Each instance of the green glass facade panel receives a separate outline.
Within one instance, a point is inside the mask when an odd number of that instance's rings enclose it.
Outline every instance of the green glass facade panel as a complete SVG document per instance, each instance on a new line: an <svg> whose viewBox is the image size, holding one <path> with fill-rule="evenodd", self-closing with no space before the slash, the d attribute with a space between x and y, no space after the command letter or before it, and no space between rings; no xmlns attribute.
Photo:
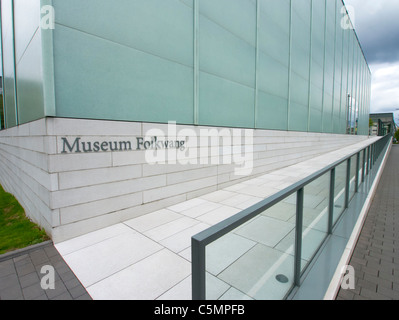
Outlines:
<svg viewBox="0 0 399 320"><path fill-rule="evenodd" d="M312 3L312 45L312 60L316 62L321 66L325 65L324 64L324 49L325 27L325 1L317 1L313 0Z"/></svg>
<svg viewBox="0 0 399 320"><path fill-rule="evenodd" d="M289 38L290 33L289 22L290 15L289 14L289 1L283 0L279 2L282 6L276 6L275 1L265 0L260 0L259 17L258 26L259 24L258 37L259 38L258 47L259 51L270 56L288 68L289 60L289 53L290 43Z"/></svg>
<svg viewBox="0 0 399 320"><path fill-rule="evenodd" d="M269 55L260 51L259 55L258 70L259 74L258 77L258 90L269 93L274 95L280 97L287 99L288 89L288 66L284 65L280 63Z"/></svg>
<svg viewBox="0 0 399 320"><path fill-rule="evenodd" d="M193 68L137 50L62 26L57 26L55 33L55 39L55 76L57 116L68 117L121 120L165 122L174 120L180 123L192 123L193 115Z"/></svg>
<svg viewBox="0 0 399 320"><path fill-rule="evenodd" d="M18 90L17 92L19 120L19 124L30 122L45 117L44 106L42 72L41 63L33 64L30 62L35 61L41 62L41 44L40 33L33 38L20 61L17 63L17 86Z"/></svg>
<svg viewBox="0 0 399 320"><path fill-rule="evenodd" d="M231 32L222 27L217 23L201 15L200 24L200 59L199 63L201 71L215 75L228 81L232 81L253 88L255 87L255 47ZM255 22L253 22L255 29Z"/></svg>
<svg viewBox="0 0 399 320"><path fill-rule="evenodd" d="M116 1L102 0L67 0L53 0L53 4L56 9L56 23L102 39L154 55L189 66L193 66L193 17L192 0L183 2L176 0L120 0ZM55 45L64 39L55 37Z"/></svg>
<svg viewBox="0 0 399 320"><path fill-rule="evenodd" d="M219 126L253 128L254 124L254 102L255 90L241 84L224 79L201 71L200 76L201 89L200 92L200 100L201 104L200 113L200 123L204 125ZM247 109L242 106L252 106Z"/></svg>
<svg viewBox="0 0 399 320"><path fill-rule="evenodd" d="M252 1L241 0L215 1L201 0L199 4L199 68L200 72L199 91L199 124L238 127L254 127L255 99L256 45L256 3Z"/></svg>
<svg viewBox="0 0 399 320"><path fill-rule="evenodd" d="M192 7L179 1L165 1L157 0L139 1L123 1L117 5L111 1L75 1L75 5L64 1L53 1L58 13L56 17L57 26L54 31L55 73L57 116L103 119L163 122L172 121L189 124L193 123L193 22ZM105 11L110 19L104 19Z"/></svg>
<svg viewBox="0 0 399 320"><path fill-rule="evenodd" d="M16 74L19 125L45 117L44 106L43 86L42 65L42 42L39 24L40 20L32 18L40 16L40 3L36 1L26 0L14 0L14 18L15 40ZM37 13L32 16L32 12Z"/></svg>
<svg viewBox="0 0 399 320"><path fill-rule="evenodd" d="M3 75L3 90L4 100L5 120L5 124L7 128L17 125L17 109L15 79L15 66L14 43L14 30L13 7L12 0L1 1L2 27L2 43Z"/></svg>
<svg viewBox="0 0 399 320"><path fill-rule="evenodd" d="M15 37L15 51L16 61L19 62L20 61L33 37L38 33L40 12L40 1L24 0L13 0L14 6Z"/></svg>
<svg viewBox="0 0 399 320"><path fill-rule="evenodd" d="M333 95L333 132L340 133L345 133L341 129L340 120L341 116L341 104L342 86L341 88L342 78L343 56L342 52L343 48L342 46L343 36L343 30L341 27L341 18L340 11L342 6L339 5L338 1L336 1L335 30L335 40L334 63L334 72Z"/></svg>
<svg viewBox="0 0 399 320"><path fill-rule="evenodd" d="M290 94L291 102L295 102L304 106L308 107L308 95L309 85L305 78L304 78L300 75L294 72L291 73L290 84ZM291 107L290 110L291 112Z"/></svg>
<svg viewBox="0 0 399 320"><path fill-rule="evenodd" d="M200 0L199 3L200 14L203 16L216 23L221 27L232 33L235 36L245 41L253 47L256 45L256 36L255 32L256 24L255 25L256 17L256 1L252 0Z"/></svg>
<svg viewBox="0 0 399 320"><path fill-rule="evenodd" d="M257 111L256 126L259 128L279 130L288 130L288 97L290 45L290 1L283 0L278 3L270 0L259 0L258 43L257 84L258 93L257 96Z"/></svg>
<svg viewBox="0 0 399 320"><path fill-rule="evenodd" d="M290 120L289 127L291 131L308 131L308 116L309 110L307 105L302 104L291 101L290 106Z"/></svg>
<svg viewBox="0 0 399 320"><path fill-rule="evenodd" d="M274 95L261 91L259 91L258 96L258 107L257 128L263 128L273 130L286 130L288 122L287 105L287 98L285 98Z"/></svg>

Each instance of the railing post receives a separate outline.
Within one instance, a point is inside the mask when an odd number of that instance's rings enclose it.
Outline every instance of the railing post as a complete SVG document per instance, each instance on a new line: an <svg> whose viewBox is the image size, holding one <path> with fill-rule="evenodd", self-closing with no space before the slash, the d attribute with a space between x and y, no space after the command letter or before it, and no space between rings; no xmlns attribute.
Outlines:
<svg viewBox="0 0 399 320"><path fill-rule="evenodd" d="M370 148L370 166L369 170L371 171L373 166L373 145L371 145Z"/></svg>
<svg viewBox="0 0 399 320"><path fill-rule="evenodd" d="M348 158L347 163L346 177L345 190L345 209L347 209L349 205L349 201L350 187L350 176L351 162L351 158Z"/></svg>
<svg viewBox="0 0 399 320"><path fill-rule="evenodd" d="M375 145L374 143L371 147L371 169L373 168L375 160L374 158L375 150Z"/></svg>
<svg viewBox="0 0 399 320"><path fill-rule="evenodd" d="M192 246L191 251L192 249L192 300L206 300L206 285L205 254L205 247L196 239L192 238L191 244Z"/></svg>
<svg viewBox="0 0 399 320"><path fill-rule="evenodd" d="M359 187L359 177L360 161L360 153L361 152L357 153L356 158L356 166L355 183L355 191L357 194L359 190L358 185Z"/></svg>
<svg viewBox="0 0 399 320"><path fill-rule="evenodd" d="M302 243L303 221L303 217L304 195L304 188L302 188L297 191L296 212L296 220L295 243L295 255L294 278L294 284L299 287L301 284L300 277L301 279L301 267L302 247Z"/></svg>
<svg viewBox="0 0 399 320"><path fill-rule="evenodd" d="M366 155L366 149L364 149L363 152L362 169L362 173L361 182L364 183L365 179L365 171Z"/></svg>
<svg viewBox="0 0 399 320"><path fill-rule="evenodd" d="M330 182L329 201L329 205L328 224L328 234L332 234L333 224L334 206L335 186L335 176L336 170L337 169L333 168L330 173Z"/></svg>
<svg viewBox="0 0 399 320"><path fill-rule="evenodd" d="M370 146L368 146L367 149L367 160L366 173L368 176L370 169Z"/></svg>

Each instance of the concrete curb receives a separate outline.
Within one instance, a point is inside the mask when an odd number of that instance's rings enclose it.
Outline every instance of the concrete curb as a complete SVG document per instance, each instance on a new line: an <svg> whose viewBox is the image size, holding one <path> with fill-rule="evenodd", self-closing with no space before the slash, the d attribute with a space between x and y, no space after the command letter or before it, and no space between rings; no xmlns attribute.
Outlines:
<svg viewBox="0 0 399 320"><path fill-rule="evenodd" d="M45 247L52 246L53 242L50 240L34 245L24 248L20 249L1 255L0 256L0 263L4 261L12 259L23 255L28 254L34 251L41 249Z"/></svg>

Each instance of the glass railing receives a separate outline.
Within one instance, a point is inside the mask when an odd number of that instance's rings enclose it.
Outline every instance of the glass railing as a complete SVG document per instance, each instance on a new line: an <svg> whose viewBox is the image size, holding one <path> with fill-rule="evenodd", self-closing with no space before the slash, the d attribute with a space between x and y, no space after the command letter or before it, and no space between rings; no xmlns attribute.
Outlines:
<svg viewBox="0 0 399 320"><path fill-rule="evenodd" d="M391 136L386 136L371 145L348 156L315 173L301 181L222 222L192 237L192 299L197 300L213 300L217 299L238 300L244 299L267 300L279 300L286 299L295 287L300 287L303 274L313 260L339 220L348 207L351 200L357 192L379 157L391 142Z"/></svg>

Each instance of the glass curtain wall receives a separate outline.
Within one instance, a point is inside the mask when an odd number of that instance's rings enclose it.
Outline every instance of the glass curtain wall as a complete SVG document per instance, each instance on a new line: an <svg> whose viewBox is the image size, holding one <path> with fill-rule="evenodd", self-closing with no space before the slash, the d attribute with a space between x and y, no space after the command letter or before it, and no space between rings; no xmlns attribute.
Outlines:
<svg viewBox="0 0 399 320"><path fill-rule="evenodd" d="M61 117L168 123L173 120L180 124L346 134L368 134L368 118L370 99L370 73L356 35L348 20L343 2L339 0L132 0L117 6L107 0L87 0L83 7L80 0L54 0L55 28L52 32L56 105L55 116ZM35 24L24 27L23 21L29 21L27 14L38 15L39 0L2 0L2 44L4 72L4 93L6 126L10 127L48 116L44 110L41 73L40 34L44 32ZM33 107L29 107L28 95L35 97ZM27 44L25 34L37 35ZM118 21L104 18L108 16L118 17ZM26 10L27 2L35 10ZM121 28L132 32L120 32Z"/></svg>

